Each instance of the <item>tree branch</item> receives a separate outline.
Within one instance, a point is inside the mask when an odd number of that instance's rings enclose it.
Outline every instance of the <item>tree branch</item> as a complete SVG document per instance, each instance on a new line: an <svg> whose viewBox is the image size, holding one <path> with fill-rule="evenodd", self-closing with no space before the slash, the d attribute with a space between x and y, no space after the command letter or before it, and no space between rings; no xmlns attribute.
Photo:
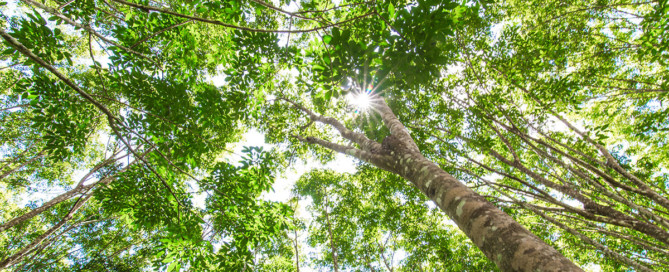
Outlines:
<svg viewBox="0 0 669 272"><path fill-rule="evenodd" d="M156 11L159 12L172 15L178 17L184 18L206 23L223 26L229 28L245 31L267 33L306 33L337 26L345 25L349 23L375 14L375 12L370 12L347 20L324 26L309 29L299 30L283 30L261 29L252 28L234 25L220 21L193 16L179 13L166 9L148 6L134 3L122 0L111 0L111 1L144 10Z"/></svg>
<svg viewBox="0 0 669 272"><path fill-rule="evenodd" d="M359 145L365 151L372 152L372 153L376 150L381 150L381 145L376 142L371 140L361 133L354 132L349 129L340 122L334 118L330 117L326 117L319 115L297 103L289 99L282 97L277 98L287 102L308 115L311 121L319 122L325 124L329 125L333 127L338 131L340 135L346 139L351 141Z"/></svg>

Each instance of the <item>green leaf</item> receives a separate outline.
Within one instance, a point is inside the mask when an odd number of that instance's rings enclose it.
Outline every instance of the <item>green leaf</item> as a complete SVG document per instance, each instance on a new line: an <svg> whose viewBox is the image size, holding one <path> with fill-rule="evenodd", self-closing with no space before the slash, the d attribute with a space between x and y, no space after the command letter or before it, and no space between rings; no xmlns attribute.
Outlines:
<svg viewBox="0 0 669 272"><path fill-rule="evenodd" d="M331 40L332 40L332 36L328 35L324 35L326 36L323 36L323 39L324 43L329 44L330 44Z"/></svg>
<svg viewBox="0 0 669 272"><path fill-rule="evenodd" d="M326 101L330 101L333 95L333 91L331 90L330 90L326 92L325 93L324 97Z"/></svg>
<svg viewBox="0 0 669 272"><path fill-rule="evenodd" d="M178 263L176 262L174 262L170 264L167 268L166 272L170 272L173 271L176 267Z"/></svg>
<svg viewBox="0 0 669 272"><path fill-rule="evenodd" d="M393 4L391 3L390 2L388 9L390 20L395 20L396 13L395 12L395 8Z"/></svg>

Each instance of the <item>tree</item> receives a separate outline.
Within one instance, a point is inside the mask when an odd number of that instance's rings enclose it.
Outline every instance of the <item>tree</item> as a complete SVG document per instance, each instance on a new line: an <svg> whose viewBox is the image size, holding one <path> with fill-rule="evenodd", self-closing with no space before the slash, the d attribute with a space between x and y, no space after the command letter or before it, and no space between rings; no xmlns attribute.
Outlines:
<svg viewBox="0 0 669 272"><path fill-rule="evenodd" d="M578 264L595 263L616 269L648 270L665 267L667 238L666 155L651 154L646 148L666 149L666 50L663 24L667 19L666 1L652 2L481 2L422 1L319 2L209 1L21 1L16 15L3 15L4 62L2 118L8 121L3 133L2 182L9 194L21 194L26 186L46 186L60 189L62 195L30 212L18 205L8 206L2 241L12 252L0 256L5 267L43 255L55 267L61 267L56 248L82 248L84 258L75 262L82 269L99 261L118 263L116 251L108 252L88 236L84 226L94 226L106 234L126 225L142 234L117 233L124 238L109 238L122 252L136 245L144 249L119 254L141 267L145 262L162 269L252 269L289 267L293 258L286 232L295 230L288 205L260 200L261 193L270 189L274 177L297 158L331 159L333 150L359 159L364 167L373 166L404 179L445 212L483 253L502 270L580 270L553 247L568 244L583 250L559 249ZM304 193L325 204L316 213L324 215L333 267L358 265L350 260L356 235L331 231L337 226L332 197L339 193L310 191ZM268 141L288 147L284 150L245 149L241 166L219 160L249 126L265 131ZM87 171L99 181L91 183L84 177L77 185L67 172ZM373 246L381 260L392 247L368 242L354 245ZM354 114L347 97L372 104ZM194 196L208 195L204 208L193 207ZM225 75L224 83L210 84L213 75ZM589 255L594 252L607 256L604 263ZM366 269L374 270L374 256L369 256ZM287 10L290 2L298 6L296 11ZM73 261L78 254L62 256ZM391 261L383 266L393 271Z"/></svg>

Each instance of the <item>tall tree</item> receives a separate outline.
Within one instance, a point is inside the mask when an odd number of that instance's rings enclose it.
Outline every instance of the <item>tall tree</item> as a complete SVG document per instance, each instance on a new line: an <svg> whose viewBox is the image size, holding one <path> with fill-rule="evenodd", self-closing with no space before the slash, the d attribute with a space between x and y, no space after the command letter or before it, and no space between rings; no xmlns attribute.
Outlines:
<svg viewBox="0 0 669 272"><path fill-rule="evenodd" d="M1 109L3 154L0 176L5 196L54 188L62 195L42 204L31 203L32 212L10 199L4 217L2 242L11 250L1 256L3 266L27 268L42 255L52 267L65 267L64 257L83 269L101 262L118 265L123 257L140 267L149 262L157 269L254 269L286 267L293 263L286 233L292 227L288 205L261 200L261 194L271 188L273 176L296 158L314 157L326 162L335 151L405 179L446 213L481 251L503 271L537 270L579 270L569 258L579 264L596 263L615 269L649 270L666 266L667 221L666 152L652 153L650 149L666 150L666 1L556 1L454 2L447 0L341 2L237 1L20 0L2 13L3 60ZM266 133L267 140L287 148L288 157L246 148L241 165L220 162L241 133L253 125ZM333 267L351 263L341 239L337 242L335 210L325 209ZM115 233L116 226L133 228L141 235L118 232L123 238L108 237L89 244L95 232ZM367 242L382 260L391 246ZM96 184L73 176L83 170L99 180ZM336 203L331 191L315 198L329 199L323 207ZM581 247L582 251L559 248L569 259L554 248L565 244ZM194 201L207 195L205 208L194 208ZM85 251L59 255L59 248ZM109 253L99 244L108 242L115 251ZM606 261L587 255L593 252L607 256ZM372 270L375 256L364 256ZM393 271L393 262L376 261Z"/></svg>

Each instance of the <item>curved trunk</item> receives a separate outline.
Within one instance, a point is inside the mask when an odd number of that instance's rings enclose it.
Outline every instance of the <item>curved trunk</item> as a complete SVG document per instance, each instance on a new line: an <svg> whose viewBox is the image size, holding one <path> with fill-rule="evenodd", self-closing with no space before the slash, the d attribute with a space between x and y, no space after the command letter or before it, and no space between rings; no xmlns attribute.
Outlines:
<svg viewBox="0 0 669 272"><path fill-rule="evenodd" d="M45 203L41 206L32 210L29 212L14 218L0 225L0 233L19 224L45 211L62 202L70 199L76 195L85 191L85 188L77 187L58 196Z"/></svg>
<svg viewBox="0 0 669 272"><path fill-rule="evenodd" d="M386 126L390 129L391 135L384 139L380 156L376 156L368 162L395 173L412 182L419 190L436 203L439 208L446 213L485 255L499 267L501 271L583 271L556 250L526 229L511 217L438 166L423 156L407 130L384 101L379 101L378 109Z"/></svg>
<svg viewBox="0 0 669 272"><path fill-rule="evenodd" d="M102 167L111 163L119 159L108 159L97 165L87 174L84 176L76 187L54 198L43 204L43 205L17 217L11 219L4 223L0 224L0 233L36 216L62 202L68 200L77 195L85 193L99 184L108 184L113 181L117 174L124 172L132 165L135 163L134 161L123 168L117 173L113 175L104 178L88 185L84 185L84 181L91 175Z"/></svg>

